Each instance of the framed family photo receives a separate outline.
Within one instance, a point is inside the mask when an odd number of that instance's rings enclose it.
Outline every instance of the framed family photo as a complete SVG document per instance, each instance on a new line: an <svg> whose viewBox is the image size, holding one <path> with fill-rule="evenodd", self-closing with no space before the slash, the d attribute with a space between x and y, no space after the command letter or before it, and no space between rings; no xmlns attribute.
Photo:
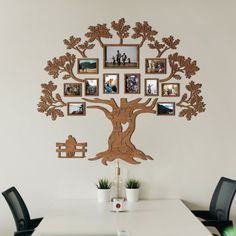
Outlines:
<svg viewBox="0 0 236 236"><path fill-rule="evenodd" d="M85 79L85 96L98 96L99 94L99 80L97 79Z"/></svg>
<svg viewBox="0 0 236 236"><path fill-rule="evenodd" d="M103 74L103 93L106 94L118 94L119 92L119 74Z"/></svg>
<svg viewBox="0 0 236 236"><path fill-rule="evenodd" d="M160 86L162 86L162 96L165 97L179 97L180 95L180 84L178 83L164 83Z"/></svg>
<svg viewBox="0 0 236 236"><path fill-rule="evenodd" d="M158 83L158 79L153 79L149 78L151 79L145 79L145 96L158 96L159 93L158 92L159 88Z"/></svg>
<svg viewBox="0 0 236 236"><path fill-rule="evenodd" d="M67 97L77 97L82 96L82 84L80 83L64 83L64 96Z"/></svg>
<svg viewBox="0 0 236 236"><path fill-rule="evenodd" d="M158 102L157 105L157 115L164 115L169 116L167 115L171 116L174 116L175 114L175 103L173 102Z"/></svg>
<svg viewBox="0 0 236 236"><path fill-rule="evenodd" d="M133 44L106 44L108 45L104 45L104 51L103 60L104 68L115 69L120 69L127 68L125 69L134 68L139 68L139 45Z"/></svg>
<svg viewBox="0 0 236 236"><path fill-rule="evenodd" d="M99 68L99 63L98 58L79 58L78 61L78 74L98 74Z"/></svg>
<svg viewBox="0 0 236 236"><path fill-rule="evenodd" d="M148 74L166 74L166 59L164 58L146 58L145 61L145 72Z"/></svg>
<svg viewBox="0 0 236 236"><path fill-rule="evenodd" d="M86 103L84 102L71 102L67 103L67 112L68 116L84 116L86 113Z"/></svg>
<svg viewBox="0 0 236 236"><path fill-rule="evenodd" d="M124 93L127 94L140 94L140 74L136 73L138 74L125 74L124 77Z"/></svg>

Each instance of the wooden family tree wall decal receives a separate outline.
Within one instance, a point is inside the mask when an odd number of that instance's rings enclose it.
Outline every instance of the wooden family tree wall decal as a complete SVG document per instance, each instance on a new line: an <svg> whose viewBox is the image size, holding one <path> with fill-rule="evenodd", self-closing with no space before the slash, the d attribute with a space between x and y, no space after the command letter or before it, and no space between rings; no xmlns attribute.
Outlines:
<svg viewBox="0 0 236 236"><path fill-rule="evenodd" d="M124 97L116 101L114 93L112 98L105 98L106 94L101 98L85 98L88 95L87 90L83 97L80 90L82 86L86 89L88 77L79 78L77 74L79 74L79 62L94 59L94 57L88 58L87 53L93 49L97 45L101 46L104 54L107 46L132 46L138 50L137 56L140 50L146 43L149 49L157 51L156 57L150 59L158 61L167 62L166 69L160 73L156 72L161 87L167 82L178 81L185 77L185 78L191 81L185 87L188 92L182 94L180 101L171 103L180 109L179 116L191 120L193 116L205 111L205 106L203 98L200 94L202 85L191 80L199 70L196 60L181 55L177 52L172 52L176 50L179 45L180 41L172 36L164 37L160 41L157 37L158 32L152 28L147 21L137 22L133 28L126 24L125 18L122 18L117 21L111 21L111 29L106 24L98 24L95 26L89 26L88 31L84 36L88 39L82 42L82 37L71 36L63 41L67 50L73 51L77 54L72 54L68 52L63 55L48 61L45 70L53 79L61 79L65 81L77 82L78 91L76 91L79 101L67 103L63 101L59 93L55 93L57 86L51 80L46 84L42 84L42 95L38 104L38 111L55 120L59 117L63 117L65 106L69 111L69 104L76 104L81 110L76 114L85 114L83 105L89 102L88 109L96 109L102 111L107 119L112 123L112 131L108 140L108 150L98 153L93 157L88 160L96 160L100 159L104 165L114 160L119 159L131 164L137 164L141 162L136 159L145 160L152 160L153 158L145 154L140 149L139 151L131 141L131 138L135 130L136 119L140 114L147 113L153 114L158 113L158 91L155 95L155 97L145 99L139 96L129 100ZM113 37L111 30L115 31L115 35L119 38L119 44L105 44L103 40L107 41ZM140 40L138 44L124 44L124 40L130 38L136 41ZM61 147L66 145L66 143L57 143L59 156L62 157L60 153ZM113 74L115 67L110 68L105 66L105 58L104 65L105 69ZM66 157L71 157L76 154L72 151L66 153ZM163 58L167 52L171 52L170 54ZM113 64L116 63L115 57L113 57ZM120 60L118 66L123 66ZM69 136L68 140L75 139ZM139 69L138 64L134 68ZM123 63L125 66L126 57ZM97 80L100 84L102 80ZM98 90L94 95L98 95ZM63 95L66 97L65 90ZM133 32L129 32L132 28ZM144 96L148 96L146 92ZM146 64L148 59L145 59Z"/></svg>

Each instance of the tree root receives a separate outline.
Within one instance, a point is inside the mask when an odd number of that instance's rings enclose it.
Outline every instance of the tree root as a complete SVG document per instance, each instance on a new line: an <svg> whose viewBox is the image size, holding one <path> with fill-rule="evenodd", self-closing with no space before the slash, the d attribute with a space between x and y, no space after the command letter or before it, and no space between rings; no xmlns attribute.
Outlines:
<svg viewBox="0 0 236 236"><path fill-rule="evenodd" d="M124 161L129 163L130 164L138 164L142 163L134 159L137 158L138 158L142 160L152 160L154 159L150 156L146 155L141 151L136 149L128 153L122 153L122 152L117 150L117 151L108 150L104 152L101 152L95 155L97 156L93 158L88 159L92 161L101 159L101 162L105 165L107 165L107 162L111 162L115 160L115 159L119 159L124 160Z"/></svg>

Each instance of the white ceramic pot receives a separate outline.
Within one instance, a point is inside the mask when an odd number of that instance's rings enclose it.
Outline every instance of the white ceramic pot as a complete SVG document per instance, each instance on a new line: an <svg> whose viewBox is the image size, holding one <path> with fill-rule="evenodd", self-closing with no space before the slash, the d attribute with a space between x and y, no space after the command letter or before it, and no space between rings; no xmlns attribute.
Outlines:
<svg viewBox="0 0 236 236"><path fill-rule="evenodd" d="M128 202L137 202L139 199L139 189L127 189L126 187L126 197Z"/></svg>
<svg viewBox="0 0 236 236"><path fill-rule="evenodd" d="M98 202L109 202L110 200L110 189L97 189L97 198Z"/></svg>

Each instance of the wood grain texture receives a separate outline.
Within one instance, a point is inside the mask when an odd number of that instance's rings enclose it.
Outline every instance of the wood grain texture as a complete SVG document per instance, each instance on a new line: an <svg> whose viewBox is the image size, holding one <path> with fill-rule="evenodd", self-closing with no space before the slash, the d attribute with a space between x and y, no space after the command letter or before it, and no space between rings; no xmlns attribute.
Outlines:
<svg viewBox="0 0 236 236"><path fill-rule="evenodd" d="M141 163L134 159L137 158L143 160L152 160L153 158L145 154L141 151L137 149L131 141L131 138L135 130L136 119L138 115L145 113L149 113L156 114L155 107L157 102L157 98L153 99L150 98L143 102L141 102L142 98L137 98L128 102L126 98L121 98L119 107L116 102L113 98L109 99L102 99L98 98L92 99L82 98L88 102L102 105L95 105L87 106L87 108L97 109L103 111L107 119L111 121L113 129L108 140L108 150L96 154L96 157L89 159L92 160L96 160L101 159L102 163L106 166L108 161L112 161L116 159L120 159L129 163L130 164L137 164ZM104 107L104 105L109 106L111 111Z"/></svg>

